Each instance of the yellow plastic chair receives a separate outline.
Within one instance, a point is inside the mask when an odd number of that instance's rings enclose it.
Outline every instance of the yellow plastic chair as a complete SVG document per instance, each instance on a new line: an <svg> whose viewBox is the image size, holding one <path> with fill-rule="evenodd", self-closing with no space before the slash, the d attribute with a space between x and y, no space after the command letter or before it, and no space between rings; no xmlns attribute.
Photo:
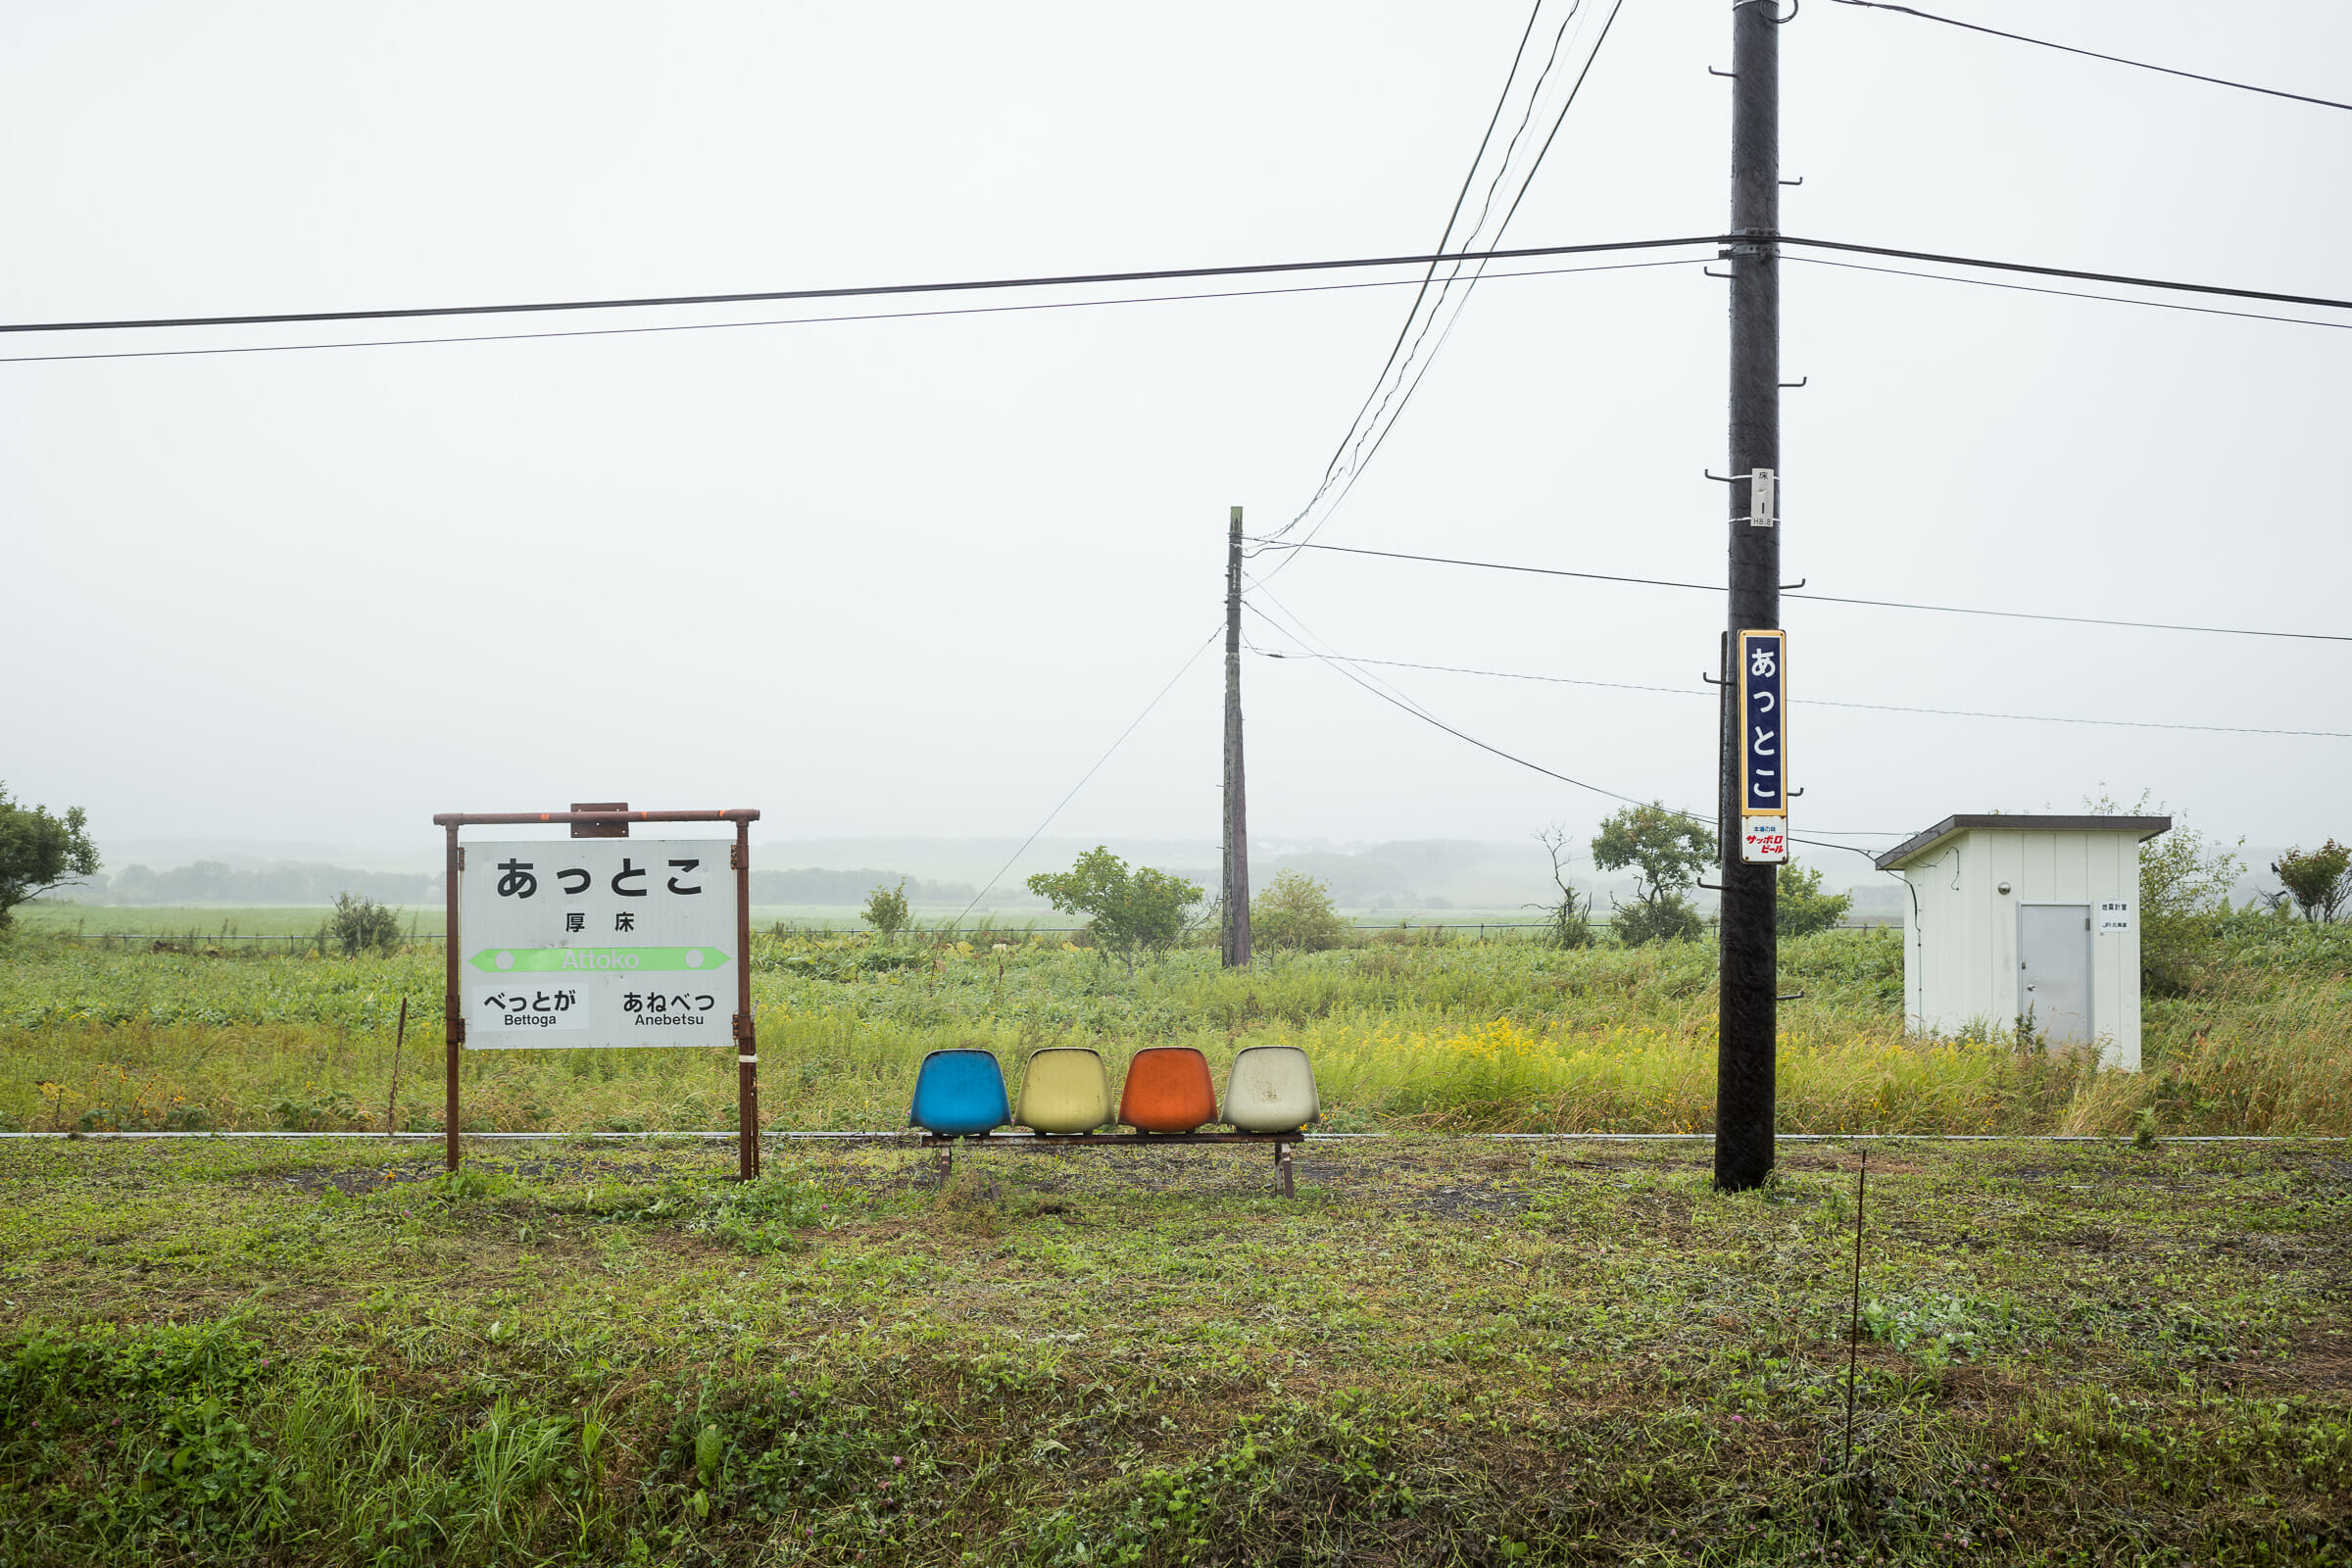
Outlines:
<svg viewBox="0 0 2352 1568"><path fill-rule="evenodd" d="M1068 1135L1093 1131L1111 1120L1112 1104L1106 1069L1099 1054L1088 1048L1061 1047L1038 1049L1028 1056L1014 1121L1039 1133Z"/></svg>
<svg viewBox="0 0 2352 1568"><path fill-rule="evenodd" d="M1224 1120L1243 1133L1268 1133L1295 1131L1320 1119L1320 1100L1311 1065L1304 1051L1295 1046L1259 1046L1245 1049L1236 1055L1229 1076L1224 1102Z"/></svg>

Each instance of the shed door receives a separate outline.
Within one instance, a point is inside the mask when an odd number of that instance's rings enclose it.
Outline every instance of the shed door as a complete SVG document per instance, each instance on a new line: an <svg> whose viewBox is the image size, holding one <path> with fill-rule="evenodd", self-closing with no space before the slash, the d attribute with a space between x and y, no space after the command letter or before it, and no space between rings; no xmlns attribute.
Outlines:
<svg viewBox="0 0 2352 1568"><path fill-rule="evenodd" d="M2091 910L2088 905L2028 905L2020 906L2019 956L2020 964L2018 1010L2021 1016L2031 1011L2034 1028L2052 1045L2088 1043L2092 1038L2090 989L2091 942Z"/></svg>

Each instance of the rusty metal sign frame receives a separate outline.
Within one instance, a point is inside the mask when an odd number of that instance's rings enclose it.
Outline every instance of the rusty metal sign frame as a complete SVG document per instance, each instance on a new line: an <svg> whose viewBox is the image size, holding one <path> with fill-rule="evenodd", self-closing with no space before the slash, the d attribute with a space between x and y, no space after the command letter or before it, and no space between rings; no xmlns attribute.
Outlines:
<svg viewBox="0 0 2352 1568"><path fill-rule="evenodd" d="M629 823L729 822L736 828L729 860L736 879L737 1001L732 1029L738 1063L739 1180L751 1181L760 1174L757 1037L750 983L749 824L761 816L757 808L683 810L632 810L616 806L600 808L575 806L572 810L552 812L439 812L431 819L445 830L446 935L445 939L446 1168L454 1173L463 1163L459 1077L466 1028L460 997L462 827L569 823L575 838L626 837Z"/></svg>

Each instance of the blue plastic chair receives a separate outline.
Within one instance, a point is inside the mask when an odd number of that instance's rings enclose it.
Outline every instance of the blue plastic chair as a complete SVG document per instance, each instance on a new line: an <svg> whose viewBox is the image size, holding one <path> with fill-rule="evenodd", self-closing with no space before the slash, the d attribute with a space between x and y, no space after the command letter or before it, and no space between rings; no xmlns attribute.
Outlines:
<svg viewBox="0 0 2352 1568"><path fill-rule="evenodd" d="M1007 1123L1012 1117L1002 1065L991 1052L975 1049L951 1049L931 1052L920 1064L909 1115L908 1124L944 1136L977 1136Z"/></svg>

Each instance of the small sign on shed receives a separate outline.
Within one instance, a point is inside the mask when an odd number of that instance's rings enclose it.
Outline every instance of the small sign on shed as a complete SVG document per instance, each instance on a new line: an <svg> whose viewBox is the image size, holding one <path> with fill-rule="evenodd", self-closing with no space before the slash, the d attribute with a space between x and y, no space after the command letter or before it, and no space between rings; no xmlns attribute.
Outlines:
<svg viewBox="0 0 2352 1568"><path fill-rule="evenodd" d="M2140 845L2173 825L2170 816L1971 814L1948 817L1876 858L1880 869L1901 873L1909 887L1905 909L1905 1012L1910 1029L1950 1035L1974 1025L2001 1030L2028 1028L2048 1046L2094 1044L2104 1064L2136 1071L2140 1064L2140 973L2136 905Z"/></svg>

